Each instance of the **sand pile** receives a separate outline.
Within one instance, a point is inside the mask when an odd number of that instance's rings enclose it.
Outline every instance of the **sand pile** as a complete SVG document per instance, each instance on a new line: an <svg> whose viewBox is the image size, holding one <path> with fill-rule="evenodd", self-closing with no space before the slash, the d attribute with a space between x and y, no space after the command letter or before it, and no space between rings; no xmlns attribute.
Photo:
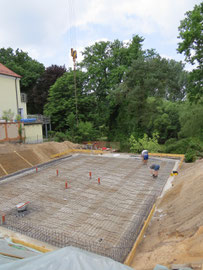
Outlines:
<svg viewBox="0 0 203 270"><path fill-rule="evenodd" d="M5 170L9 174L14 172L20 170L34 166L38 164L46 162L51 160L51 155L63 152L67 150L73 149L79 146L68 141L60 143L54 142L47 142L39 144L22 144L6 143L0 144L0 177L5 175ZM22 156L27 162L21 158L16 153L16 152Z"/></svg>
<svg viewBox="0 0 203 270"><path fill-rule="evenodd" d="M157 210L147 231L144 239L138 248L132 266L136 269L152 269L157 264L162 264L168 266L171 264L194 263L203 263L203 160L199 160L192 164L184 164L178 175L173 182L173 186L157 204Z"/></svg>

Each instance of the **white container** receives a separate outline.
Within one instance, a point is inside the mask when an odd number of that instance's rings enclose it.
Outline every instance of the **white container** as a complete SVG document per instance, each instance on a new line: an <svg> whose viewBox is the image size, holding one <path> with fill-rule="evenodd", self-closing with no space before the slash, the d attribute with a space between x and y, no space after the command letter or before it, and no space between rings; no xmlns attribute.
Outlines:
<svg viewBox="0 0 203 270"><path fill-rule="evenodd" d="M16 206L18 212L25 211L26 210L29 203L30 202L25 202L27 203L20 203L17 205Z"/></svg>

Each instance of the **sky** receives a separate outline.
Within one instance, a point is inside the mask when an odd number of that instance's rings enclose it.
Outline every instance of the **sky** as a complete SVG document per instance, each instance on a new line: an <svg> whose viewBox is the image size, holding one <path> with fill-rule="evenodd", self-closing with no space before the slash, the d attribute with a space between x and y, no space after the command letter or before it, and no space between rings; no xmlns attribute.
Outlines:
<svg viewBox="0 0 203 270"><path fill-rule="evenodd" d="M0 48L6 48L10 47L15 50L18 48L28 53L29 56L43 64L47 67L53 64L69 67L72 67L72 59L70 55L70 51L72 47L78 51L78 61L82 61L82 56L81 52L86 47L93 45L95 42L119 39L121 41L129 41L134 35L138 35L144 38L143 49L155 49L161 56L166 58L184 62L184 55L177 53L178 42L180 42L178 29L181 20L185 19L185 13L201 3L202 0L0 0ZM187 64L186 69L190 70L193 68Z"/></svg>

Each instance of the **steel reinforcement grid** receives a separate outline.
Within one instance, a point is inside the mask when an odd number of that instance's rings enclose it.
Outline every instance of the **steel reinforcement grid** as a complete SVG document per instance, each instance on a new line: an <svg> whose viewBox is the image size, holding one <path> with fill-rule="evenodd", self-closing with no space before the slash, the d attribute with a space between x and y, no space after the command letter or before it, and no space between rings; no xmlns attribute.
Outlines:
<svg viewBox="0 0 203 270"><path fill-rule="evenodd" d="M33 200L27 211L18 213L13 205L18 200L14 198L12 203L6 202L0 209L0 214L4 213L5 217L4 227L58 247L73 246L81 248L113 259L120 262L124 262L134 243L157 197L161 192L174 165L174 161L158 161L164 169L160 174L159 179L153 180L146 167L142 165L141 160L136 160L131 158L99 157L80 155L61 161L60 173L64 169L71 175L78 173L69 191L67 205L60 206L58 211L50 208L50 212L42 213L38 222L30 217L37 214L41 206L34 195L36 201ZM91 164L95 174L99 175L104 174L100 184L82 179L81 172L86 174L89 170L88 164ZM39 174L35 174L38 179L49 179L52 172L47 173L47 165L41 172L41 178L39 178ZM47 213L51 216L51 210L57 212L52 224L48 218L46 222ZM55 190L52 201L60 196L64 190ZM33 174L22 177L19 181L28 180ZM49 207L44 194L44 208ZM38 181L37 194L41 189ZM56 170L52 162L51 170ZM101 196L99 206L97 205L99 196ZM42 181L43 188L48 184ZM51 189L47 191L51 194ZM151 159L150 163L155 162ZM35 180L36 179L32 179L32 184Z"/></svg>
<svg viewBox="0 0 203 270"><path fill-rule="evenodd" d="M123 262L129 253L149 213L154 202L154 199L150 199L148 203L143 210L144 215L137 216L136 219L131 222L131 226L125 230L117 245L115 246L101 242L87 241L81 238L76 236L72 237L64 233L57 231L34 225L30 222L19 219L18 220L12 216L6 216L6 222L2 226L13 231L26 235L30 237L47 243L59 247L74 246L94 253L109 257L119 262Z"/></svg>

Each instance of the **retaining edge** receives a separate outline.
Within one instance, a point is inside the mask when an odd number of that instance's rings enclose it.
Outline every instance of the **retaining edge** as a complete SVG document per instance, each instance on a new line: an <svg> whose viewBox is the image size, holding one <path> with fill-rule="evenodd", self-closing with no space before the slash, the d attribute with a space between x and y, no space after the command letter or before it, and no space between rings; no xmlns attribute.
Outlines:
<svg viewBox="0 0 203 270"><path fill-rule="evenodd" d="M135 256L136 250L143 237L143 236L154 213L155 209L155 204L154 204L147 218L144 222L144 224L141 231L140 232L130 252L124 262L125 265L130 266L131 263L134 256ZM179 157L180 159L180 163L178 167L178 169L180 169L185 158L185 155L183 154L176 154L158 153L149 153L149 155L154 156L159 156L164 157L164 156L168 157L172 157L176 158Z"/></svg>
<svg viewBox="0 0 203 270"><path fill-rule="evenodd" d="M54 251L43 246L39 246L28 242L23 241L17 238L13 238L13 236L11 239L13 243L20 244L24 246L26 246L30 248L34 249L43 253L48 253L46 252Z"/></svg>
<svg viewBox="0 0 203 270"><path fill-rule="evenodd" d="M124 262L125 265L130 266L131 263L134 256L135 256L136 250L144 235L145 231L146 230L151 219L155 210L155 204L154 204L147 218L144 222L144 224L137 238L135 243L134 243L133 247L127 257L125 261Z"/></svg>

